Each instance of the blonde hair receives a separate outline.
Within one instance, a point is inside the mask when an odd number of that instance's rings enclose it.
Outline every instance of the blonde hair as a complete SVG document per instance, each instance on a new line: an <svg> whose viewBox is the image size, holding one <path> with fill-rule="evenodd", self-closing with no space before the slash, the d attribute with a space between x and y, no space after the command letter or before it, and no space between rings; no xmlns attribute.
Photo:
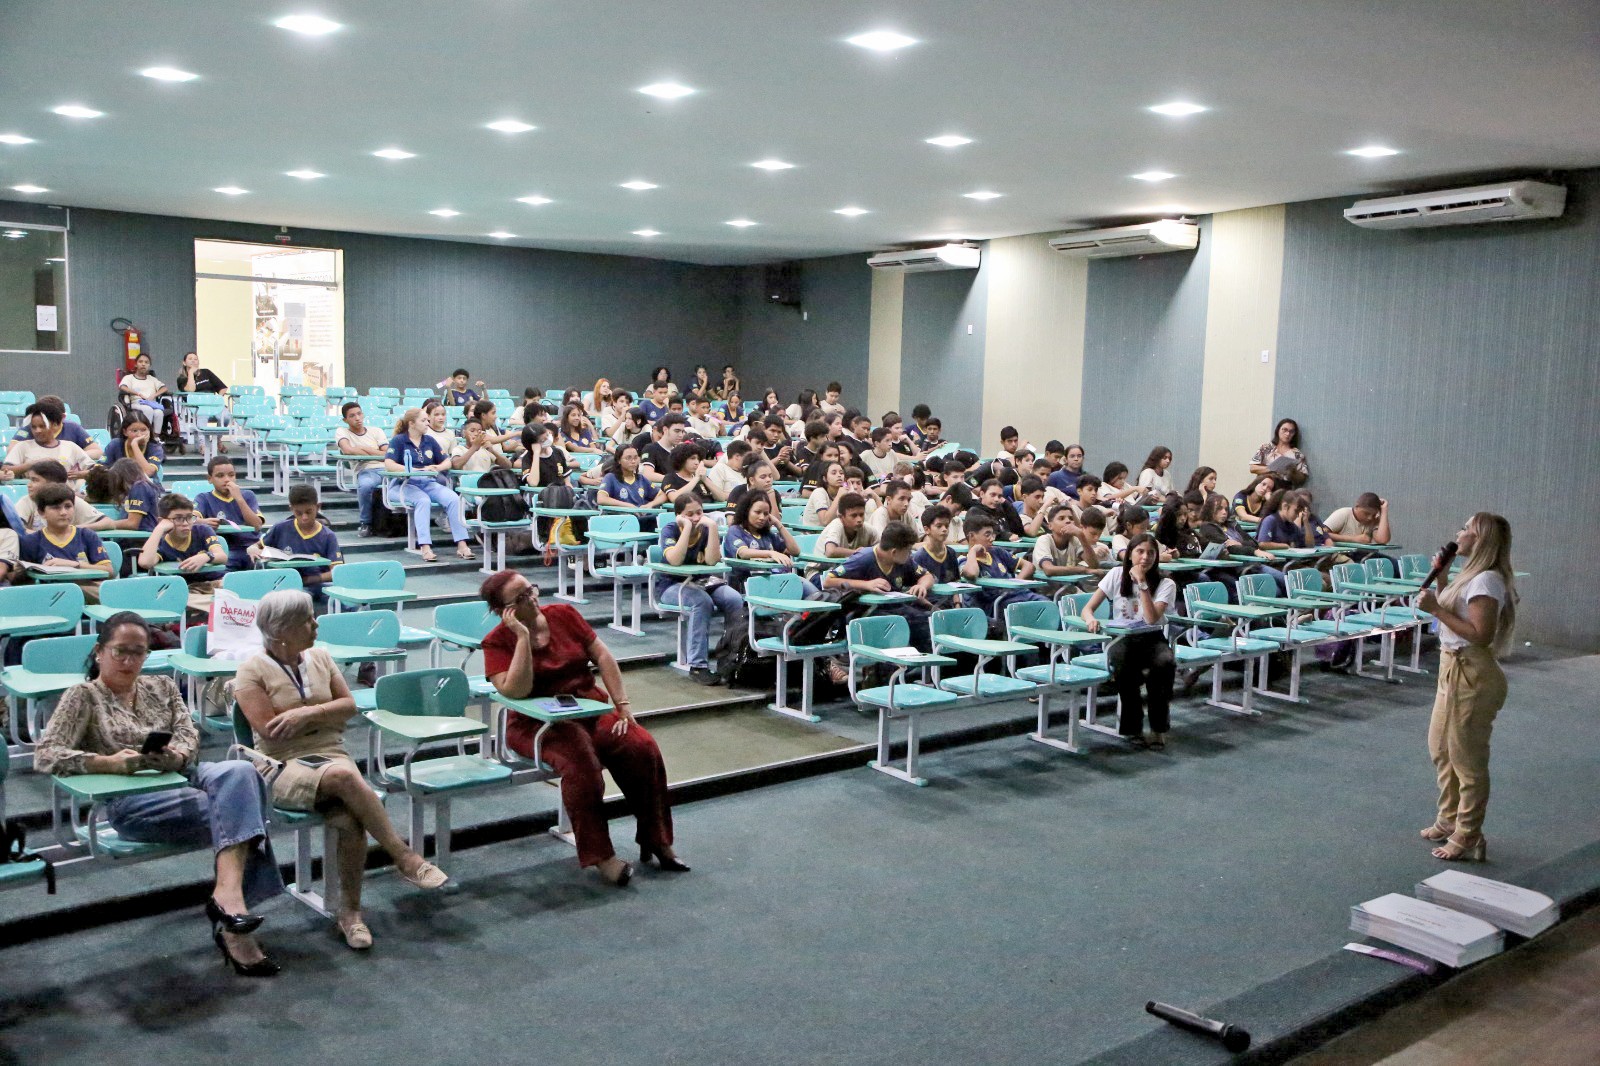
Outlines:
<svg viewBox="0 0 1600 1066"><path fill-rule="evenodd" d="M1517 596L1511 561L1512 533L1508 520L1503 516L1489 512L1477 512L1469 520L1475 535L1473 546L1460 573L1450 581L1438 598L1441 605L1458 611L1466 605L1459 602L1469 583L1481 573L1494 572L1500 576L1506 589L1506 599L1498 613L1495 632L1488 643L1497 655L1506 653L1512 644L1515 622Z"/></svg>
<svg viewBox="0 0 1600 1066"><path fill-rule="evenodd" d="M414 407L406 409L397 422L393 434L397 436L409 433L409 426L412 421L423 416L424 412L421 408Z"/></svg>

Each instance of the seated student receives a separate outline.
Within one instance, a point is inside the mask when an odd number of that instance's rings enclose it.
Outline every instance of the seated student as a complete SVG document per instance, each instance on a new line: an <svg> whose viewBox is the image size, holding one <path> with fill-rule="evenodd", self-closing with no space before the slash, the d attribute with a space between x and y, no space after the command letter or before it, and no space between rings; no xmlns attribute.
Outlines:
<svg viewBox="0 0 1600 1066"><path fill-rule="evenodd" d="M824 464L820 474L820 483L810 492L801 522L803 526L818 528L824 527L836 517L839 500L847 492L844 467L837 460Z"/></svg>
<svg viewBox="0 0 1600 1066"><path fill-rule="evenodd" d="M714 578L702 586L693 581L657 573L654 578L658 602L683 608L686 629L685 652L691 679L701 684L714 685L722 681L709 662L709 630L713 610L722 613L725 630L742 628L746 625L743 600L738 591L723 579ZM660 528L658 540L664 561L672 565L716 565L722 561L722 543L715 520L705 514L700 499L691 491L684 491L674 501L675 517Z"/></svg>
<svg viewBox="0 0 1600 1066"><path fill-rule="evenodd" d="M720 428L711 415L711 399L703 394L694 394L689 397L687 405L687 428L689 432L704 439L713 439L719 436Z"/></svg>
<svg viewBox="0 0 1600 1066"><path fill-rule="evenodd" d="M143 412L133 411L125 415L118 437L110 441L105 450L105 460L107 464L126 458L137 463L143 475L153 480L159 476L160 468L158 464L166 460L166 454L160 440L153 439L151 422Z"/></svg>
<svg viewBox="0 0 1600 1066"><path fill-rule="evenodd" d="M711 417L722 424L727 432L743 422L745 417L742 399L739 392L736 388L725 392L721 402L715 405L711 412Z"/></svg>
<svg viewBox="0 0 1600 1066"><path fill-rule="evenodd" d="M830 381L825 388L823 397L818 405L824 414L837 414L842 415L846 413L846 407L842 401L842 385L836 381Z"/></svg>
<svg viewBox="0 0 1600 1066"><path fill-rule="evenodd" d="M951 512L941 505L936 504L923 511L924 537L913 555L913 562L934 577L935 584L950 584L961 580L960 573L961 557L947 548L952 518Z"/></svg>
<svg viewBox="0 0 1600 1066"><path fill-rule="evenodd" d="M1264 474L1256 477L1249 485L1234 496L1232 504L1234 516L1238 520L1258 522L1270 514L1269 503L1278 486L1273 474Z"/></svg>
<svg viewBox="0 0 1600 1066"><path fill-rule="evenodd" d="M120 503L124 516L120 519L102 518L93 525L97 529L122 529L148 532L154 529L158 519L160 488L144 474L143 470L134 460L125 458L113 461L109 469L122 496Z"/></svg>
<svg viewBox="0 0 1600 1066"><path fill-rule="evenodd" d="M672 473L671 452L685 440L687 420L681 415L669 413L656 421L648 433L636 437L632 443L639 450L641 461L641 475L653 483L663 483Z"/></svg>
<svg viewBox="0 0 1600 1066"><path fill-rule="evenodd" d="M686 439L671 450L668 460L671 472L660 485L668 501L674 502L683 495L692 495L702 501L711 495L704 483L705 463L701 443Z"/></svg>
<svg viewBox="0 0 1600 1066"><path fill-rule="evenodd" d="M6 452L3 465L0 469L0 479L8 480L19 475L26 475L35 463L52 461L62 466L69 476L81 476L93 462L84 450L61 436L62 422L55 410L37 402L27 406L24 425L28 432L28 438L15 440Z"/></svg>
<svg viewBox="0 0 1600 1066"><path fill-rule="evenodd" d="M422 409L425 420L424 432L438 445L439 451L447 459L457 442L457 436L448 424L448 413L444 405L439 400L427 400Z"/></svg>
<svg viewBox="0 0 1600 1066"><path fill-rule="evenodd" d="M1111 547L1113 560L1119 562L1124 561L1127 546L1133 539L1150 532L1150 515L1139 505L1123 504L1117 513L1117 524L1113 534ZM1160 546L1158 541L1158 551L1161 561L1169 561L1176 556L1172 549Z"/></svg>
<svg viewBox="0 0 1600 1066"><path fill-rule="evenodd" d="M813 423L808 432L819 429L824 436L803 446L795 456L800 472L796 476L802 488L807 489L820 485L828 464L837 462L843 465L846 461L841 448L826 438L827 427L820 423ZM781 471L785 465L773 458L773 461Z"/></svg>
<svg viewBox="0 0 1600 1066"><path fill-rule="evenodd" d="M265 524L254 492L238 487L234 463L227 455L217 455L207 462L207 478L213 488L196 496L194 506L210 533L219 525L249 527L254 533L229 533L222 535L227 551L226 562L230 570L249 570L256 555L261 531Z"/></svg>
<svg viewBox="0 0 1600 1066"><path fill-rule="evenodd" d="M971 487L963 481L957 481L948 485L939 500L939 504L952 514L950 530L948 536L950 543L961 544L965 542L964 530L967 513L974 506L975 497Z"/></svg>
<svg viewBox="0 0 1600 1066"><path fill-rule="evenodd" d="M1009 465L1015 464L1018 452L1024 450L1032 451L1031 446L1021 441L1019 431L1013 426L1008 425L1003 427L1000 432L1000 449L996 454L995 459Z"/></svg>
<svg viewBox="0 0 1600 1066"><path fill-rule="evenodd" d="M666 499L665 493L642 473L639 451L632 443L619 446L615 453L612 471L605 476L596 496L600 506L623 507L638 510L658 508ZM641 516L641 525L646 517L653 523L654 515Z"/></svg>
<svg viewBox="0 0 1600 1066"><path fill-rule="evenodd" d="M1177 584L1161 575L1158 558L1159 548L1152 536L1142 533L1129 544L1127 561L1108 572L1081 613L1089 632L1100 632L1102 622L1093 615L1102 603L1110 601L1113 620L1136 628L1109 646L1108 660L1120 700L1119 733L1137 748L1164 750L1176 664L1164 627L1166 613L1177 603ZM1149 702L1149 721L1153 736L1146 738L1143 732L1146 694Z"/></svg>
<svg viewBox="0 0 1600 1066"><path fill-rule="evenodd" d="M930 450L926 444L925 429L925 424L931 416L931 408L926 404L919 403L913 406L911 413L911 422L903 427L907 438L914 446L923 451Z"/></svg>
<svg viewBox="0 0 1600 1066"><path fill-rule="evenodd" d="M43 564L52 559L65 561L80 569L103 571L106 578L113 577L110 560L98 535L92 530L73 526L75 494L65 484L48 484L39 488L35 501L44 519L44 526L39 531L23 533L18 536L17 558L22 562ZM86 602L99 603L99 582L80 583Z"/></svg>
<svg viewBox="0 0 1600 1066"><path fill-rule="evenodd" d="M891 476L894 468L899 459L893 451L889 431L880 427L872 430L869 436L871 446L859 454L857 460L874 480L881 480Z"/></svg>
<svg viewBox="0 0 1600 1066"><path fill-rule="evenodd" d="M1012 541L1021 539L1024 535L1023 523L1015 508L1005 501L1003 487L999 480L991 477L982 482L979 487L977 500L968 511L967 522L968 528L975 516L980 514L988 517L995 523L997 539Z"/></svg>
<svg viewBox="0 0 1600 1066"><path fill-rule="evenodd" d="M49 423L57 427L57 439L74 444L84 451L91 461L100 462L103 458L101 447L89 434L80 423L66 420L66 404L60 397L47 394L37 398L37 405ZM29 421L25 421L12 438L15 442L35 439Z"/></svg>
<svg viewBox="0 0 1600 1066"><path fill-rule="evenodd" d="M846 558L862 548L870 547L878 539L866 526L866 501L859 493L847 491L840 496L836 505L836 515L826 526L816 542L816 553L834 558Z"/></svg>
<svg viewBox="0 0 1600 1066"><path fill-rule="evenodd" d="M462 438L450 452L450 461L453 469L482 473L498 467L509 467L512 463L499 447L489 441L484 426L475 419L469 419L462 425Z"/></svg>
<svg viewBox="0 0 1600 1066"><path fill-rule="evenodd" d="M364 538L371 535L375 511L373 500L382 490L384 465L382 459L387 450L388 440L379 430L365 424L365 413L358 402L350 401L341 405L341 415L345 423L335 432L335 443L342 454L372 456L373 461L354 463L359 512L359 527L356 535ZM206 505L203 499L198 502L204 514ZM230 538L230 558L233 555Z"/></svg>
<svg viewBox="0 0 1600 1066"><path fill-rule="evenodd" d="M161 398L168 395L169 391L166 385L150 373L152 362L148 353L136 357L133 372L124 376L118 383L119 398L146 416L158 437L166 418L166 411Z"/></svg>
<svg viewBox="0 0 1600 1066"><path fill-rule="evenodd" d="M447 449L442 446L435 435L424 430L424 415L418 408L409 408L399 417L385 455L385 469L392 472L429 472L433 477L408 477L400 489L401 499L408 510L418 549L424 561L434 562L437 558L432 549L432 510L436 508L443 512L456 547L456 557L466 560L475 558L464 521L461 497L450 487L446 473L451 465ZM437 407L433 410L443 417L443 407Z"/></svg>
<svg viewBox="0 0 1600 1066"><path fill-rule="evenodd" d="M1273 578L1280 596L1286 593L1286 582L1282 571L1275 566L1275 557L1261 549L1255 538L1243 530L1231 514L1229 502L1226 497L1213 493L1206 497L1201 510L1201 520L1195 531L1204 549L1221 544L1224 557L1241 556L1253 556L1261 562L1250 568L1252 572L1264 573Z"/></svg>
<svg viewBox="0 0 1600 1066"><path fill-rule="evenodd" d="M631 394L625 390L618 390L612 394L608 404L601 410L600 423L601 435L609 440L614 440L620 426L627 421L628 413L633 407ZM630 438L644 428L640 425L629 430ZM641 409L641 423L643 413Z"/></svg>
<svg viewBox="0 0 1600 1066"><path fill-rule="evenodd" d="M855 493L862 496L865 502L866 514L870 517L879 507L878 495L867 488L865 472L857 466L847 465L844 471L846 491Z"/></svg>
<svg viewBox="0 0 1600 1066"><path fill-rule="evenodd" d="M1102 475L1102 481L1097 495L1102 507L1109 506L1114 507L1123 503L1138 503L1150 496L1146 489L1136 485L1127 484L1128 470L1126 464L1114 461L1107 465Z"/></svg>
<svg viewBox="0 0 1600 1066"><path fill-rule="evenodd" d="M468 388L469 372L463 368L458 368L451 375L444 396L444 404L448 406L462 406L481 399L483 394L478 390L484 389L484 381L476 381L476 389Z"/></svg>
<svg viewBox="0 0 1600 1066"><path fill-rule="evenodd" d="M35 501L35 494L40 487L49 484L58 484L70 487L67 471L60 463L53 460L40 460L30 466L27 474L28 494L15 502L14 513L18 523L16 528L20 532L34 531L43 527L43 517ZM83 499L75 495L73 525L93 525L103 517L100 512Z"/></svg>
<svg viewBox="0 0 1600 1066"><path fill-rule="evenodd" d="M1047 533L1036 543L1032 556L1033 564L1046 575L1053 576L1096 573L1109 563L1109 548L1097 542L1105 521L1097 510L1092 513L1100 520L1100 528L1096 529L1091 525L1080 526L1071 508L1066 505L1058 505L1049 511Z"/></svg>
<svg viewBox="0 0 1600 1066"><path fill-rule="evenodd" d="M883 529L889 521L904 522L920 538L923 528L920 518L921 511L913 512L913 499L918 495L911 484L903 480L893 480L884 485L884 503L866 517L865 530L875 538L880 537Z"/></svg>
<svg viewBox="0 0 1600 1066"><path fill-rule="evenodd" d="M322 587L331 580L332 568L344 562L336 533L321 521L316 490L309 485L297 484L290 487L288 501L292 516L273 525L262 537L261 545L293 554L311 554L328 560L330 565L325 569L299 569L305 588L320 609L327 601Z"/></svg>
<svg viewBox="0 0 1600 1066"><path fill-rule="evenodd" d="M603 448L597 441L594 431L580 405L572 404L562 408L558 423L561 446L568 451L595 454L603 452Z"/></svg>
<svg viewBox="0 0 1600 1066"><path fill-rule="evenodd" d="M720 502L727 502L732 492L746 483L744 468L753 455L753 449L747 441L735 440L728 444L719 461L705 466L701 481L713 499Z"/></svg>
<svg viewBox="0 0 1600 1066"><path fill-rule="evenodd" d="M520 437L520 427L508 427L501 429L496 405L491 401L486 399L467 404L464 410L464 421L476 421L483 427L485 444L499 447L502 451L516 450Z"/></svg>
<svg viewBox="0 0 1600 1066"><path fill-rule="evenodd" d="M1174 456L1170 448L1159 445L1152 449L1139 473L1137 483L1149 495L1161 500L1175 491L1169 471Z"/></svg>
<svg viewBox="0 0 1600 1066"><path fill-rule="evenodd" d="M722 544L723 557L765 561L777 564L777 569L768 573L793 573L793 561L800 551L798 544L766 497L752 485L752 489L743 496L733 509ZM730 582L737 591L743 591L751 574L735 567L730 574ZM802 581L802 597L808 599L820 598L820 594L810 582Z"/></svg>
<svg viewBox="0 0 1600 1066"><path fill-rule="evenodd" d="M1184 492L1199 492L1202 498L1214 493L1218 476L1216 470L1208 466L1200 466L1192 473Z"/></svg>
<svg viewBox="0 0 1600 1066"><path fill-rule="evenodd" d="M852 410L840 418L843 430L837 438L837 442L849 451L848 460L854 464L859 464L861 455L871 449L871 419L860 411ZM830 412L825 419L833 419L834 415Z"/></svg>
<svg viewBox="0 0 1600 1066"><path fill-rule="evenodd" d="M520 402L515 404L507 419L508 428L515 432L519 432L521 427L526 422L526 409L531 405L539 405L542 401L543 391L534 386L529 386L524 389L523 397Z"/></svg>
<svg viewBox="0 0 1600 1066"><path fill-rule="evenodd" d="M1359 496L1353 506L1338 509L1331 514L1323 525L1335 540L1385 546L1391 539L1388 502L1375 493L1367 492Z"/></svg>
<svg viewBox="0 0 1600 1066"><path fill-rule="evenodd" d="M612 432L606 438L615 446L625 443L630 443L648 431L650 423L642 408L635 406L627 409L621 418L614 424Z"/></svg>
<svg viewBox="0 0 1600 1066"><path fill-rule="evenodd" d="M228 552L220 538L204 523L198 522L194 503L180 493L166 493L159 500L160 520L139 551L138 564L144 571L153 571L156 565L163 562L177 563L189 588L188 606L191 611L203 613L209 609L213 593L220 579L214 575L201 577L197 572L208 566L225 566L228 562Z"/></svg>
<svg viewBox="0 0 1600 1066"><path fill-rule="evenodd" d="M788 422L804 424L826 413L821 411L817 403L816 391L812 389L802 389L798 394L796 403L789 405L783 412Z"/></svg>
<svg viewBox="0 0 1600 1066"><path fill-rule="evenodd" d="M1030 474L1020 480L1015 488L1017 498L1013 507L1022 524L1023 534L1029 537L1037 537L1043 535L1047 526L1046 489L1044 482L1036 476Z"/></svg>
<svg viewBox="0 0 1600 1066"><path fill-rule="evenodd" d="M772 464L764 459L751 458L743 468L746 478L745 484L736 486L730 493L727 502L730 509L736 507L746 495L753 492L764 496L774 513L780 513L781 502L774 486L776 478L776 469Z"/></svg>
<svg viewBox="0 0 1600 1066"><path fill-rule="evenodd" d="M22 571L18 564L20 546L20 536L27 531L17 516L8 497L0 495L0 584L8 584Z"/></svg>
<svg viewBox="0 0 1600 1066"><path fill-rule="evenodd" d="M975 509L967 515L964 532L968 549L960 569L962 580L973 583L980 578L1032 578L1034 563L1026 556L1014 556L1005 549L994 546L997 524L988 514ZM1004 590L984 588L970 594L972 605L980 607L993 618L1003 618L1004 609L1013 603L1047 599L1029 589Z"/></svg>
<svg viewBox="0 0 1600 1066"><path fill-rule="evenodd" d="M922 451L914 440L908 436L901 416L896 411L889 411L882 416L881 425L888 435L891 451L898 455L916 461L922 458Z"/></svg>
<svg viewBox="0 0 1600 1066"><path fill-rule="evenodd" d="M638 406L643 413L646 421L652 423L668 413L668 395L665 388L652 383L645 388Z"/></svg>
<svg viewBox="0 0 1600 1066"><path fill-rule="evenodd" d="M1316 547L1315 529L1304 521L1307 511L1300 493L1291 490L1278 490L1268 503L1269 512L1261 522L1256 536L1261 548L1269 550Z"/></svg>
<svg viewBox="0 0 1600 1066"><path fill-rule="evenodd" d="M876 612L896 614L906 619L909 625L911 645L924 652L931 650L929 623L929 597L934 582L934 575L922 569L913 560L918 540L910 527L900 522L890 522L885 526L883 537L874 545L861 548L823 574L822 585L825 591L844 589L876 594L905 593L915 597L915 602L883 604L875 608Z"/></svg>
<svg viewBox="0 0 1600 1066"><path fill-rule="evenodd" d="M1201 553L1202 545L1195 531L1199 521L1204 498L1196 492L1166 501L1159 515L1155 535L1157 540L1163 547L1171 550L1176 558L1197 558Z"/></svg>
<svg viewBox="0 0 1600 1066"><path fill-rule="evenodd" d="M942 435L942 420L936 417L929 417L922 425L921 439L919 445L925 454L932 452L946 444Z"/></svg>
<svg viewBox="0 0 1600 1066"><path fill-rule="evenodd" d="M525 425L521 433L522 452L520 460L524 483L532 487L543 487L563 483L569 476L570 466L567 454L558 444L549 426L537 424Z"/></svg>
<svg viewBox="0 0 1600 1066"><path fill-rule="evenodd" d="M1085 474L1080 476L1077 482L1076 491L1070 503L1074 510L1076 517L1080 520L1089 510L1102 510L1100 495L1102 480L1092 474Z"/></svg>
<svg viewBox="0 0 1600 1066"><path fill-rule="evenodd" d="M1300 524L1310 529L1315 546L1330 546L1333 542L1333 538L1314 509L1314 497L1310 489L1298 489L1304 511ZM1341 556L1338 561L1348 561L1348 557Z"/></svg>

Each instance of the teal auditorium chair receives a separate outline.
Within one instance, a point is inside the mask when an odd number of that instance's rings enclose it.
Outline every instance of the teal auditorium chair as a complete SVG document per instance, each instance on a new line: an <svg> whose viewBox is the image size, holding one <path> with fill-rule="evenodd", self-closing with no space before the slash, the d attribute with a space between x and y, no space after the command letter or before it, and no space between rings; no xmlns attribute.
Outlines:
<svg viewBox="0 0 1600 1066"><path fill-rule="evenodd" d="M1214 666L1212 676L1212 695L1205 701L1211 706L1246 715L1258 715L1251 698L1257 687L1256 672L1264 674L1267 668L1267 657L1282 648L1278 642L1256 637L1251 632L1250 623L1274 619L1281 613L1271 608L1244 606L1229 602L1227 587L1219 582L1196 582L1183 589L1187 616L1171 615L1170 623L1187 627L1181 642L1192 648L1217 654L1216 665L1238 661L1243 671L1240 703L1234 704L1222 698L1222 671ZM1180 656L1179 666L1190 665ZM1209 636L1198 635L1197 631L1217 634Z"/></svg>
<svg viewBox="0 0 1600 1066"><path fill-rule="evenodd" d="M960 607L933 611L929 619L932 647L938 652L973 655L977 663L972 673L946 677L936 667L934 673L936 686L946 691L982 699L1016 698L1032 694L1037 689L1034 682L1012 675L988 672L986 668L993 659L1003 656L1011 658L1034 651L1033 646L1010 640L993 640L988 638L988 618L980 608Z"/></svg>
<svg viewBox="0 0 1600 1066"><path fill-rule="evenodd" d="M82 588L70 583L46 584L0 587L0 661L4 660L4 653L12 638L33 637L76 633L82 624L85 603Z"/></svg>
<svg viewBox="0 0 1600 1066"><path fill-rule="evenodd" d="M1098 635L1065 628L1062 624L1060 606L1057 602L1038 600L1009 604L1005 611L1006 634L1010 640L1045 649L1045 663L1013 669L1014 676L1039 686L1038 726L1028 739L1075 754L1081 753L1076 736L1080 715L1079 703L1071 694L1082 692L1085 706L1092 706L1097 698L1099 686L1109 681L1109 672L1062 656L1070 648L1099 643L1103 638ZM1050 735L1051 697L1057 690L1069 696L1067 734L1064 739Z"/></svg>
<svg viewBox="0 0 1600 1066"><path fill-rule="evenodd" d="M775 700L768 707L781 714L814 723L821 720L813 711L814 659L843 654L849 649L846 640L801 645L793 641L793 630L808 613L828 613L842 610L842 604L820 600L807 601L803 597L804 578L792 573L753 576L748 579L745 590L749 647L760 657L774 657L776 669ZM788 705L788 668L791 662L799 664L801 672L801 705L797 708ZM783 619L778 636L757 637L758 622Z"/></svg>
<svg viewBox="0 0 1600 1066"><path fill-rule="evenodd" d="M389 669L393 663L405 663L407 652L400 644L401 623L393 611L379 609L326 614L318 619L317 645L324 648L340 668L367 663L381 664L383 669ZM354 690L357 711L375 708L375 688Z"/></svg>
<svg viewBox="0 0 1600 1066"><path fill-rule="evenodd" d="M256 601L261 599L271 592L288 590L303 591L303 580L299 570L288 567L278 568L229 572L222 578L221 587L236 594L246 600Z"/></svg>
<svg viewBox="0 0 1600 1066"><path fill-rule="evenodd" d="M639 547L654 538L655 534L641 532L638 519L635 515L601 514L588 520L587 541L589 572L598 580L612 582L613 617L607 628L632 636L643 636L640 620L642 587L651 580L652 570L639 561ZM630 623L623 623L623 598L625 592L630 600Z"/></svg>
<svg viewBox="0 0 1600 1066"><path fill-rule="evenodd" d="M875 708L878 714L877 757L870 765L878 771L923 787L928 781L914 772L920 741L920 716L928 711L948 709L962 698L933 684L906 681L905 676L910 668L919 667L925 675L928 668L954 665L957 660L944 655L919 652L910 646L910 631L906 619L893 615L856 618L846 626L850 665L849 688L852 699L860 706ZM896 717L907 720L907 744L904 768L893 765L888 723ZM887 684L865 687L859 679L862 670L870 666L888 666L890 673Z"/></svg>
<svg viewBox="0 0 1600 1066"><path fill-rule="evenodd" d="M10 721L10 751L20 756L31 751L47 720L47 710L66 690L84 681L86 660L96 640L92 634L34 638L22 647L21 664L0 669L0 684L12 702Z"/></svg>

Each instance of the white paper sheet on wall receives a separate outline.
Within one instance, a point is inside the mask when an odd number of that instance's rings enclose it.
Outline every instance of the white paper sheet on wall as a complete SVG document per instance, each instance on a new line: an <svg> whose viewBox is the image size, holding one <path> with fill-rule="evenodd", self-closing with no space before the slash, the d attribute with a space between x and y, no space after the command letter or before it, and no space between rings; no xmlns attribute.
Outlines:
<svg viewBox="0 0 1600 1066"><path fill-rule="evenodd" d="M54 305L36 305L36 332L56 332L58 328L58 308Z"/></svg>

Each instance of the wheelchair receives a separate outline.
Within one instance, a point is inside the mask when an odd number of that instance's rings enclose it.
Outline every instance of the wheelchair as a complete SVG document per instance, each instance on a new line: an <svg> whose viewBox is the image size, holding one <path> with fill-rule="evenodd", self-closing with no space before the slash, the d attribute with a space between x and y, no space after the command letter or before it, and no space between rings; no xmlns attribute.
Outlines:
<svg viewBox="0 0 1600 1066"><path fill-rule="evenodd" d="M171 396L163 395L156 402L160 405L163 415L160 433L157 438L169 454L185 454L186 446L181 434L175 402ZM106 428L113 439L119 438L127 413L138 408L148 417L152 412L142 404L126 398L119 392L106 417Z"/></svg>

